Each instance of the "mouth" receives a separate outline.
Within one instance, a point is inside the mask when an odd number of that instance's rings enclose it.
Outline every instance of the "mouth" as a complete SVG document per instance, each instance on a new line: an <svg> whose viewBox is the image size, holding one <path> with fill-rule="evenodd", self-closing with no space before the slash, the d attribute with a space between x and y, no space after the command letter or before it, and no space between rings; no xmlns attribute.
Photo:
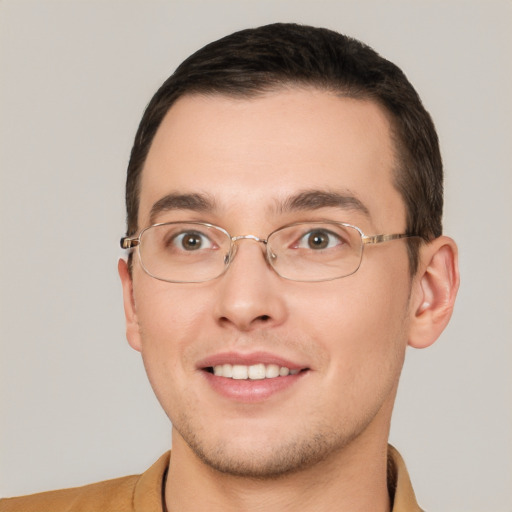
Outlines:
<svg viewBox="0 0 512 512"><path fill-rule="evenodd" d="M218 377L223 377L235 380L255 380L274 379L291 375L296 375L309 369L307 368L292 368L275 364L268 364L260 363L249 365L224 363L204 368L205 371Z"/></svg>
<svg viewBox="0 0 512 512"><path fill-rule="evenodd" d="M212 390L226 398L239 402L252 403L264 401L289 389L293 389L305 376L311 372L311 368L303 364L298 363L267 352L254 352L250 354L244 354L233 352L211 355L200 362L197 367Z"/></svg>

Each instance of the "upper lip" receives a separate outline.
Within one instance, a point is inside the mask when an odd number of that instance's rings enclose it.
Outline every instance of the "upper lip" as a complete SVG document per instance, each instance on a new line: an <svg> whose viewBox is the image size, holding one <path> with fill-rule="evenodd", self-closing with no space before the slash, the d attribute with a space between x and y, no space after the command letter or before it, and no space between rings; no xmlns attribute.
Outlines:
<svg viewBox="0 0 512 512"><path fill-rule="evenodd" d="M290 369L304 369L308 366L268 352L261 351L259 352L244 353L236 352L224 352L210 355L197 363L198 370L224 364L241 365L251 366L257 364L264 364L266 365L273 364Z"/></svg>

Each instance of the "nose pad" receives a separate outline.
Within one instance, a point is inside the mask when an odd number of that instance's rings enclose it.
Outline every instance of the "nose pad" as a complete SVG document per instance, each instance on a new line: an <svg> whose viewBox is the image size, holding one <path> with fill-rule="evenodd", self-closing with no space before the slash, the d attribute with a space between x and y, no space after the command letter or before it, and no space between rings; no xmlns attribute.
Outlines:
<svg viewBox="0 0 512 512"><path fill-rule="evenodd" d="M236 254L238 249L238 245L234 243L234 244L231 245L230 249L226 254L224 257L224 264L227 268L231 264Z"/></svg>

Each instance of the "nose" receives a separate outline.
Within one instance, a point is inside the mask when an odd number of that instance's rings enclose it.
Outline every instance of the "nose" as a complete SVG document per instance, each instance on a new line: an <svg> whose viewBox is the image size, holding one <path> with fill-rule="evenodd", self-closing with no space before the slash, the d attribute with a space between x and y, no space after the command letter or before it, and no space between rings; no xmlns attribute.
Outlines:
<svg viewBox="0 0 512 512"><path fill-rule="evenodd" d="M218 279L219 293L215 308L216 320L225 327L231 326L241 331L249 331L256 328L276 326L283 322L287 314L284 294L282 289L284 285L283 281L272 269L266 260L265 246L260 239L252 237L238 237L235 255L229 268L225 274Z"/></svg>

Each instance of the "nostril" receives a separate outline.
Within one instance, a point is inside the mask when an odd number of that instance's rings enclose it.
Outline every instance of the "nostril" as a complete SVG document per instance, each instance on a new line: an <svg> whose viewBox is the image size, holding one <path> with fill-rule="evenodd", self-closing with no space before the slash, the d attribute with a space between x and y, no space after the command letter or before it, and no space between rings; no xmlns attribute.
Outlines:
<svg viewBox="0 0 512 512"><path fill-rule="evenodd" d="M266 322L270 320L270 316L268 315L262 315L258 317L258 319L264 322Z"/></svg>

